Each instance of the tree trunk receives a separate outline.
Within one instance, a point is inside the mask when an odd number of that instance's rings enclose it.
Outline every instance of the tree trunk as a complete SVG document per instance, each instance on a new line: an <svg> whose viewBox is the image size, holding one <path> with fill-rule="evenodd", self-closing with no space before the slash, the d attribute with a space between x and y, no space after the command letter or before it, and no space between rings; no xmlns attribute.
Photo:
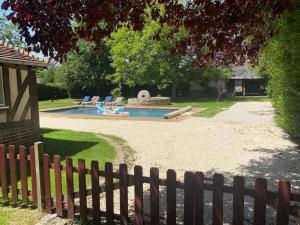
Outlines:
<svg viewBox="0 0 300 225"><path fill-rule="evenodd" d="M175 99L176 97L177 85L173 84L172 83L171 95L171 99Z"/></svg>
<svg viewBox="0 0 300 225"><path fill-rule="evenodd" d="M69 98L73 97L71 96L71 92L70 89L67 89L67 93L68 97Z"/></svg>

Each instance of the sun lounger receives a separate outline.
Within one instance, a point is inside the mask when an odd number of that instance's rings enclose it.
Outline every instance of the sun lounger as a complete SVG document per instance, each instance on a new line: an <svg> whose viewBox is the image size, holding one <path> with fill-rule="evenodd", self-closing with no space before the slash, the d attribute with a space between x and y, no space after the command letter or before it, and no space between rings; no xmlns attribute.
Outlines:
<svg viewBox="0 0 300 225"><path fill-rule="evenodd" d="M104 105L106 105L111 102L112 102L113 97L111 96L106 96L104 101L103 102Z"/></svg>
<svg viewBox="0 0 300 225"><path fill-rule="evenodd" d="M83 96L85 97L81 100L80 104L88 104L86 103L90 102L90 96Z"/></svg>
<svg viewBox="0 0 300 225"><path fill-rule="evenodd" d="M92 101L86 101L81 103L81 104L86 105L94 104L94 105L98 103L100 99L100 97L98 96L93 96L91 100Z"/></svg>
<svg viewBox="0 0 300 225"><path fill-rule="evenodd" d="M123 97L119 97L115 99L115 101L110 102L105 105L112 106L121 106L125 104L123 102L124 98Z"/></svg>
<svg viewBox="0 0 300 225"><path fill-rule="evenodd" d="M93 96L92 101L91 99L91 104L94 104L95 105L99 102L100 98L99 96Z"/></svg>

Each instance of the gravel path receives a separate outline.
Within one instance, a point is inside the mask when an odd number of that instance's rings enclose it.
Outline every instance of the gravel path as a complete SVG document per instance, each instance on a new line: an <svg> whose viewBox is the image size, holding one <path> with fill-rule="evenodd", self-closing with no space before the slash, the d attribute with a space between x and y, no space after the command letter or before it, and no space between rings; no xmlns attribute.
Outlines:
<svg viewBox="0 0 300 225"><path fill-rule="evenodd" d="M49 117L41 115L41 127L66 129L116 135L125 139L136 152L134 156L135 160L134 164L143 166L145 175L148 175L150 167L158 167L160 171L160 176L164 178L168 168L176 169L179 179L183 179L184 171L203 171L208 177L216 172L225 174L225 182L231 182L234 175L242 175L247 176L248 186L252 186L255 177L264 177L268 179L269 189L275 189L278 179L287 179L292 181L293 189L300 190L300 154L296 146L276 124L274 120L274 110L269 102L239 102L213 118L203 118L191 117L179 122L166 122L97 120L58 118ZM229 198L223 202L229 204L224 209L230 211L232 199ZM247 214L251 219L251 199L246 208L250 210ZM225 221L230 222L231 214L225 212ZM206 213L206 222L210 223L210 213ZM274 217L272 209L267 217ZM161 198L166 194L162 189ZM212 205L207 202L207 209ZM206 200L212 199L210 195Z"/></svg>
<svg viewBox="0 0 300 225"><path fill-rule="evenodd" d="M128 141L128 144L136 151L135 160L135 165L143 165L145 172L148 173L150 167L159 167L163 177L167 169L174 169L178 172L178 176L182 178L184 171L193 170L202 171L209 174L216 172L223 173L231 176L238 174L250 176L263 176L273 180L281 178L294 179L300 182L300 175L294 173L300 169L299 159L300 155L295 149L296 145L291 142L286 134L274 123L274 112L270 102L246 102L242 103L237 103L227 110L219 114L213 118L203 118L191 117L179 122L165 122L131 121L123 120L119 121L57 118L41 116L41 127L66 129L116 135L121 137Z"/></svg>

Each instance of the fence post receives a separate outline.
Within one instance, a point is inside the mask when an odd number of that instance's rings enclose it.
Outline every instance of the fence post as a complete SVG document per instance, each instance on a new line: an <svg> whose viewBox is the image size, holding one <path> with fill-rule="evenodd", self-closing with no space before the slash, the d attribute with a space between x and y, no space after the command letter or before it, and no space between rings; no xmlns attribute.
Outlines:
<svg viewBox="0 0 300 225"><path fill-rule="evenodd" d="M44 185L43 166L43 151L44 147L42 142L36 142L34 143L35 159L35 165L36 177L37 195L37 204L38 208L40 211L44 211L45 207L44 200L45 200L44 191Z"/></svg>

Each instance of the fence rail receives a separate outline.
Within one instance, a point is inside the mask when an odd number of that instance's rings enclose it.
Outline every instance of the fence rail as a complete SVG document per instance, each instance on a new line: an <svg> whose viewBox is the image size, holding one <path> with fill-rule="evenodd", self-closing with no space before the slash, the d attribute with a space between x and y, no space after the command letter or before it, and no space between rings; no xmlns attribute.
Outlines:
<svg viewBox="0 0 300 225"><path fill-rule="evenodd" d="M213 193L212 202L212 225L223 225L224 193L233 195L232 220L232 225L240 225L244 223L245 197L248 196L254 199L253 225L262 225L267 223L266 210L268 204L276 209L276 225L289 225L289 216L296 211L292 203L300 201L300 194L291 193L291 184L287 181L279 181L277 192L267 190L267 179L257 178L253 189L245 187L245 178L241 176L234 177L232 186L224 185L224 176L220 174L215 174L212 179L208 179L200 172L185 172L184 181L178 181L174 170L167 170L166 179L160 179L158 168L151 168L149 177L143 175L143 170L141 166L134 166L134 174L129 174L127 164L121 164L115 173L112 163L105 163L105 170L100 170L98 161L92 161L91 165L86 165L85 160L79 160L75 168L72 158L67 158L62 165L60 156L56 155L51 162L47 154L41 155L42 170L43 182L41 194L44 209L48 213L56 212L59 217L66 216L72 220L78 213L81 221L84 225L91 219L94 224L99 224L102 218L109 225L115 224L116 220L123 225L130 223L137 225L148 224L157 225L163 223L168 224L177 224L177 189L183 190L184 201L183 208L183 223L189 225L199 225L204 224L204 191L209 191ZM38 189L39 177L36 172L37 166L37 154L43 152L31 147L28 151L21 145L17 152L14 146L6 147L0 144L0 178L2 199L16 202L20 200L24 203L38 204ZM146 220L144 213L144 184L150 185L150 221ZM166 187L166 217L163 222L160 217L160 186ZM129 216L128 187L134 187L134 203L133 216ZM114 210L114 193L117 189L119 193L120 210L117 214ZM78 191L75 191L74 177L78 177ZM101 210L101 201L105 201L105 210ZM28 176L31 176L31 187L28 187ZM66 188L63 188L63 177L64 172ZM88 176L91 184L87 186L87 176ZM18 180L21 184L21 189L18 189ZM51 174L54 174L54 179L51 179ZM100 178L105 181L100 183ZM105 193L105 198L100 194ZM89 203L87 197L92 200Z"/></svg>

